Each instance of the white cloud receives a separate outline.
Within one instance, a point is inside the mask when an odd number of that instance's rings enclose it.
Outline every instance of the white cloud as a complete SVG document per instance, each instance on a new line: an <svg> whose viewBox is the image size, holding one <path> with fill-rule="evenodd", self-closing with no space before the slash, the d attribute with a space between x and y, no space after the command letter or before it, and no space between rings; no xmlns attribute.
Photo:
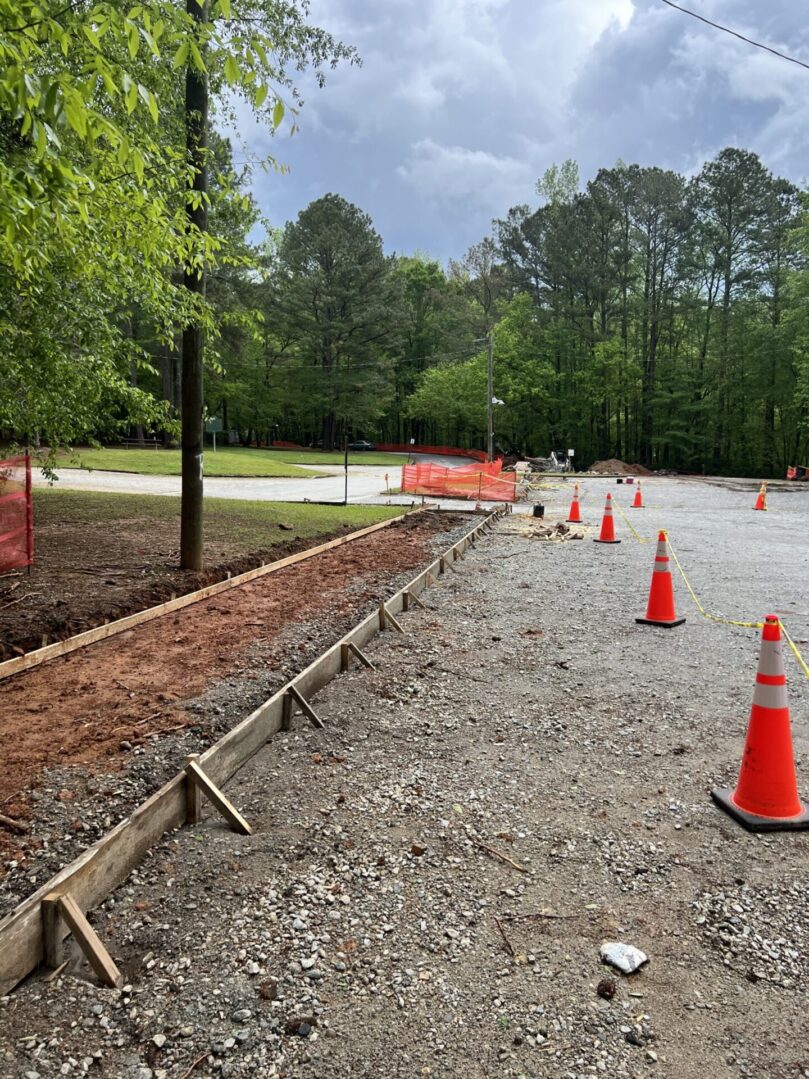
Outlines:
<svg viewBox="0 0 809 1079"><path fill-rule="evenodd" d="M460 203L498 213L516 200L522 201L531 194L533 172L528 162L507 156L499 156L485 150L439 144L429 137L415 143L407 162L397 167L396 171L418 194L434 203Z"/></svg>
<svg viewBox="0 0 809 1079"><path fill-rule="evenodd" d="M251 146L269 146L291 169L291 175L262 177L256 183L257 196L274 222L295 216L314 196L336 190L371 214L389 249L410 250L417 246L443 257L457 256L489 231L491 216L503 216L511 204L532 200L534 180L550 165L572 156L580 162L583 180L620 159L692 171L728 143L759 151L768 165L797 180L806 169L809 108L806 72L702 25L654 0L312 0L312 21L358 47L364 66L328 72L324 91L305 78L299 136L273 140L246 121ZM800 56L809 56L809 27L789 0L701 0L700 12Z"/></svg>

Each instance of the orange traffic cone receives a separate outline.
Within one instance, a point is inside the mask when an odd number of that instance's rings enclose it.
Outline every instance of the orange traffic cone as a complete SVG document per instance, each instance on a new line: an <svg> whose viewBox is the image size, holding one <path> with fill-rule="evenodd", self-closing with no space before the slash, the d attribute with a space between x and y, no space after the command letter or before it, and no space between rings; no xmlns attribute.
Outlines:
<svg viewBox="0 0 809 1079"><path fill-rule="evenodd" d="M640 480L638 480L634 500L632 504L632 508L644 508Z"/></svg>
<svg viewBox="0 0 809 1079"><path fill-rule="evenodd" d="M756 502L753 508L758 511L767 511L766 498L766 483L762 483L759 492Z"/></svg>
<svg viewBox="0 0 809 1079"><path fill-rule="evenodd" d="M646 614L646 618L636 618L636 623L672 628L686 622L685 617L677 618L675 608L673 582L670 566L667 537L665 531L660 530Z"/></svg>
<svg viewBox="0 0 809 1079"><path fill-rule="evenodd" d="M710 794L716 803L750 831L765 831L809 829L809 809L799 798L796 781L789 709L782 651L782 637L779 619L774 615L766 615L763 626L760 655L752 706L738 781L735 790L715 789Z"/></svg>
<svg viewBox="0 0 809 1079"><path fill-rule="evenodd" d="M579 484L574 484L574 491L567 521L573 523L581 523L582 520L580 511L579 496Z"/></svg>
<svg viewBox="0 0 809 1079"><path fill-rule="evenodd" d="M611 493L607 493L606 498L606 503L599 537L594 542L614 544L622 542L615 537L612 502L612 497Z"/></svg>

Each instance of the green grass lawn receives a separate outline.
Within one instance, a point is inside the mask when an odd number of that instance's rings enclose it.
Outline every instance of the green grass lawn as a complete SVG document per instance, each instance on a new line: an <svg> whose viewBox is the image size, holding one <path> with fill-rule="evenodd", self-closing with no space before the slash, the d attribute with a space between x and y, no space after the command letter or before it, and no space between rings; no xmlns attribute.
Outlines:
<svg viewBox="0 0 809 1079"><path fill-rule="evenodd" d="M272 456L297 464L327 464L331 466L342 466L344 462L344 453L340 451L308 450L271 450L262 452L269 452ZM407 456L388 453L371 451L349 452L349 465L387 466L400 468L407 460Z"/></svg>
<svg viewBox="0 0 809 1079"><path fill-rule="evenodd" d="M404 507L350 505L346 507L222 499L205 501L204 529L206 541L231 546L246 554L296 539L315 537L346 527L355 530L404 513ZM107 532L116 521L129 533L141 533L148 546L151 526L160 532L176 523L178 535L180 500L173 496L107 493L60 490L42 487L35 490L35 527L57 525L61 528L86 527L88 531L88 548L93 549L91 527L101 525ZM291 529L280 529L279 524L292 525Z"/></svg>
<svg viewBox="0 0 809 1079"><path fill-rule="evenodd" d="M75 468L163 475L179 475L181 471L180 450L111 448L83 449L59 456L58 470ZM311 478L319 473L297 467L294 463L269 452L237 447L218 448L215 453L209 446L204 455L205 475L213 477L258 477Z"/></svg>
<svg viewBox="0 0 809 1079"><path fill-rule="evenodd" d="M243 447L221 447L214 451L207 446L204 457L205 475L212 477L255 477L308 478L326 474L298 467L302 464L343 466L343 453L314 450L262 450ZM95 449L83 448L58 456L58 469L93 469L157 475L179 475L181 470L180 450L122 448L121 447ZM371 452L359 452L349 455L349 465L373 465L399 468L406 459L400 456Z"/></svg>

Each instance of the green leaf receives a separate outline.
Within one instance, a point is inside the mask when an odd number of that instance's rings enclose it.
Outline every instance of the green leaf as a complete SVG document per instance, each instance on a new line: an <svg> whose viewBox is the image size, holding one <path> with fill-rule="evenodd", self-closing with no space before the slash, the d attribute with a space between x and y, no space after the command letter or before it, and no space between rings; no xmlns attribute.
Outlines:
<svg viewBox="0 0 809 1079"><path fill-rule="evenodd" d="M195 41L191 40L189 43L192 62L194 68L201 72L205 72L206 70L205 64L200 51Z"/></svg>
<svg viewBox="0 0 809 1079"><path fill-rule="evenodd" d="M184 41L179 47L175 53L172 63L174 69L177 69L185 65L188 59L189 53L189 41Z"/></svg>
<svg viewBox="0 0 809 1079"><path fill-rule="evenodd" d="M222 16L226 19L231 19L231 5L230 0L219 0L217 7Z"/></svg>
<svg viewBox="0 0 809 1079"><path fill-rule="evenodd" d="M159 113L157 97L153 92L149 91L148 106L150 114L154 122L158 124L159 118Z"/></svg>
<svg viewBox="0 0 809 1079"><path fill-rule="evenodd" d="M67 118L69 124L80 137L84 138L87 133L87 112L85 107L81 101L78 94L71 94L65 98L65 111Z"/></svg>
<svg viewBox="0 0 809 1079"><path fill-rule="evenodd" d="M129 56L133 59L137 56L139 45L139 36L138 27L134 24L130 24L127 31L128 47Z"/></svg>
<svg viewBox="0 0 809 1079"><path fill-rule="evenodd" d="M138 84L131 82L127 90L125 98L125 103L128 114L131 114L134 110L137 104L138 94Z"/></svg>
<svg viewBox="0 0 809 1079"><path fill-rule="evenodd" d="M272 116L273 127L277 128L283 120L285 113L285 107L283 102L280 98L276 100Z"/></svg>
<svg viewBox="0 0 809 1079"><path fill-rule="evenodd" d="M268 95L268 86L265 84L260 84L257 89L254 100L255 106L258 108L262 106Z"/></svg>
<svg viewBox="0 0 809 1079"><path fill-rule="evenodd" d="M234 57L230 54L226 60L224 70L225 78L230 86L236 85L240 80L241 74L239 66Z"/></svg>

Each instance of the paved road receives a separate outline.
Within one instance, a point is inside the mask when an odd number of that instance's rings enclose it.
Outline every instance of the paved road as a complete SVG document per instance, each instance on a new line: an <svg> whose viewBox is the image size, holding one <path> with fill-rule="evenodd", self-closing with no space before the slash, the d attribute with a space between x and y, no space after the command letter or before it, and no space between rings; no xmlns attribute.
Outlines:
<svg viewBox="0 0 809 1079"><path fill-rule="evenodd" d="M207 477L205 481L205 496L211 498L225 498L261 501L342 501L345 487L343 468L324 465L303 466L317 472L329 471L331 475L304 480L300 478L263 478ZM57 488L82 490L165 495L180 495L181 477L61 468ZM399 487L399 471L397 466L376 466L352 465L349 469L349 502L368 502L385 495L387 473L392 487ZM419 459L453 466L470 463L464 458L423 455ZM33 484L46 487L47 481L36 471Z"/></svg>

